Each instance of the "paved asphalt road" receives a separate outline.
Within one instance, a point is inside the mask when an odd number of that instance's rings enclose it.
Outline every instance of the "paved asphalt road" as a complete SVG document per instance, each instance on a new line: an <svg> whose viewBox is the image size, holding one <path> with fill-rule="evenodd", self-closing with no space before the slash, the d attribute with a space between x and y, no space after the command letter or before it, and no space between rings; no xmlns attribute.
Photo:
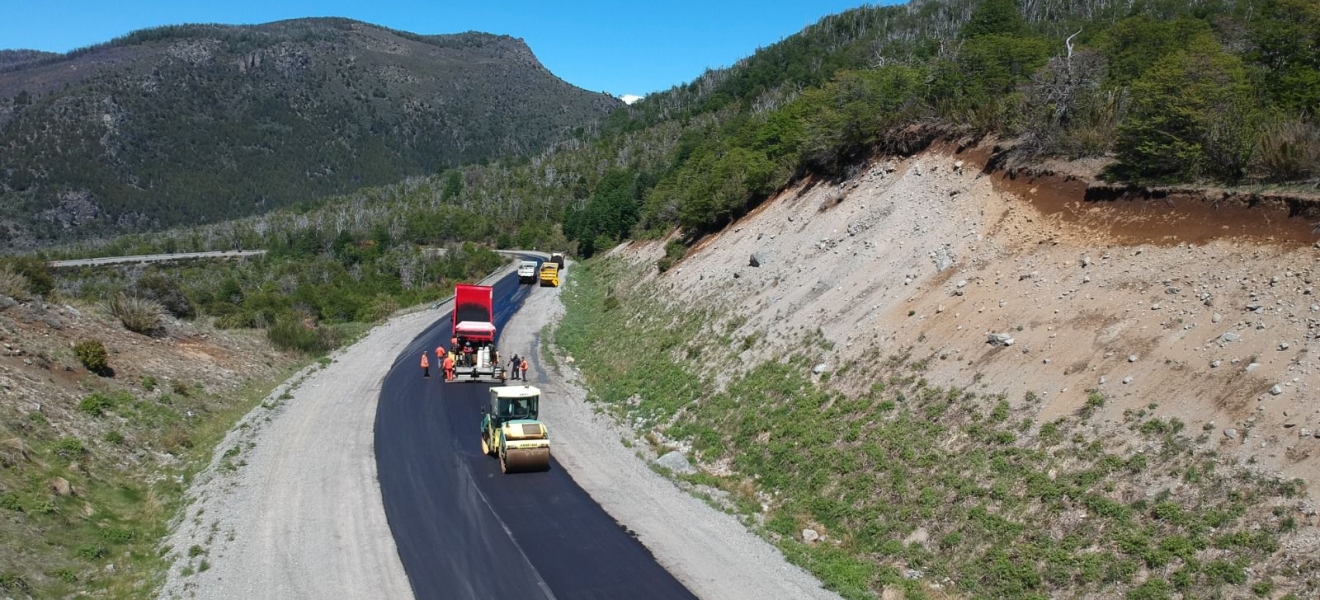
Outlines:
<svg viewBox="0 0 1320 600"><path fill-rule="evenodd" d="M695 597L656 562L650 552L607 514L553 460L549 472L501 475L497 461L479 452L480 407L488 401L488 383L444 383L439 375L424 381L417 364L422 350L429 351L434 365L434 347L450 342L450 316L446 314L417 338L396 361L383 383L376 421L375 444L379 479L386 515L416 599L532 599L678 599ZM496 324L500 331L536 286L519 286L515 272L495 283Z"/></svg>

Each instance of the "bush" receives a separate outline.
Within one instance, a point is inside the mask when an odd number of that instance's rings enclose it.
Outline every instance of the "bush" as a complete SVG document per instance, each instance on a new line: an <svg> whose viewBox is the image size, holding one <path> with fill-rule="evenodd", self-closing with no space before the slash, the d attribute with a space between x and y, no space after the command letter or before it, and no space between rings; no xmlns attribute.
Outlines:
<svg viewBox="0 0 1320 600"><path fill-rule="evenodd" d="M0 267L0 295L8 296L15 299L24 300L28 299L29 288L29 284L26 276L13 269L11 265L3 263Z"/></svg>
<svg viewBox="0 0 1320 600"><path fill-rule="evenodd" d="M134 297L121 293L113 297L105 305L107 311L116 318L130 331L145 335L154 335L161 330L161 320L165 310L158 302L146 298Z"/></svg>
<svg viewBox="0 0 1320 600"><path fill-rule="evenodd" d="M91 372L103 376L109 376L114 373L108 364L108 353L103 343L96 339L91 339L80 342L73 347L74 352L81 364Z"/></svg>
<svg viewBox="0 0 1320 600"><path fill-rule="evenodd" d="M267 336L275 346L283 350L289 350L301 352L310 355L321 355L337 347L340 341L337 332L331 328L311 326L295 316L289 315L276 320L267 330Z"/></svg>
<svg viewBox="0 0 1320 600"><path fill-rule="evenodd" d="M40 296L45 296L54 290L55 281L44 261L33 257L18 257L5 260L4 265L10 270L22 276L26 282L26 289L29 293Z"/></svg>
<svg viewBox="0 0 1320 600"><path fill-rule="evenodd" d="M192 318L197 313L191 301L181 288L177 280L173 278L160 273L149 273L144 275L138 280L136 287L139 295L156 302L166 311L178 318Z"/></svg>
<svg viewBox="0 0 1320 600"><path fill-rule="evenodd" d="M101 416L106 412L114 408L127 399L125 393L112 394L102 393L98 392L84 398L78 405L78 410L93 416Z"/></svg>
<svg viewBox="0 0 1320 600"><path fill-rule="evenodd" d="M1257 169L1265 179L1276 181L1300 181L1320 176L1320 126L1299 119L1273 124L1266 128L1261 137L1257 154Z"/></svg>

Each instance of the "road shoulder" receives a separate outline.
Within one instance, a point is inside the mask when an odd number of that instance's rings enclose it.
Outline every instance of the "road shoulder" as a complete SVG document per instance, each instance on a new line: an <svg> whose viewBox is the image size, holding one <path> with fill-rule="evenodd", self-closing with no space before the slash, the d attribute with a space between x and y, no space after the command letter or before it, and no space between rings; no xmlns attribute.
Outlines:
<svg viewBox="0 0 1320 600"><path fill-rule="evenodd" d="M576 377L560 378L554 370L546 368L539 337L545 326L557 323L564 310L559 295L561 288L538 288L531 295L502 333L501 352L506 355L534 356L537 373L529 372L535 384L543 390L542 417L547 423L556 460L601 507L630 531L655 555L657 561L699 597L710 599L758 599L769 598L838 599L807 572L789 563L777 549L748 530L732 516L719 511L683 491L657 473L621 441L635 436L604 415L598 414L586 400L586 390L574 383Z"/></svg>

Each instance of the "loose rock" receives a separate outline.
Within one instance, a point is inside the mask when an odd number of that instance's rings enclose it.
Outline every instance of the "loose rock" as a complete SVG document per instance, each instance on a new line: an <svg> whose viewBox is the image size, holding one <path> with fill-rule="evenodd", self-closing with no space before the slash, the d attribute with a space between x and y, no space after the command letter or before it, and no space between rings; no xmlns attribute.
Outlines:
<svg viewBox="0 0 1320 600"><path fill-rule="evenodd" d="M655 464L665 468L675 473L686 474L691 474L697 471L690 463L686 457L682 452L676 450L665 454L656 460Z"/></svg>

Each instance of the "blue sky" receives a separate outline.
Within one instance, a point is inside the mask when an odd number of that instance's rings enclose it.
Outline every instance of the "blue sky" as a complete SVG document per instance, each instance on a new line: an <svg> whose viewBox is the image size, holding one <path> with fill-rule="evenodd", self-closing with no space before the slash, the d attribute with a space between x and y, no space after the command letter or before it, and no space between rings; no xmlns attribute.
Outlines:
<svg viewBox="0 0 1320 600"><path fill-rule="evenodd" d="M423 34L448 33L477 30L523 37L545 66L565 80L586 89L614 94L645 94L692 80L708 67L725 66L826 16L863 4L864 0L659 0L624 2L597 0L495 0L464 2L436 1L240 0L199 2L191 0L4 0L4 17L0 19L0 49L27 48L60 52L108 40L143 27L192 22L246 24L309 16L342 16Z"/></svg>

